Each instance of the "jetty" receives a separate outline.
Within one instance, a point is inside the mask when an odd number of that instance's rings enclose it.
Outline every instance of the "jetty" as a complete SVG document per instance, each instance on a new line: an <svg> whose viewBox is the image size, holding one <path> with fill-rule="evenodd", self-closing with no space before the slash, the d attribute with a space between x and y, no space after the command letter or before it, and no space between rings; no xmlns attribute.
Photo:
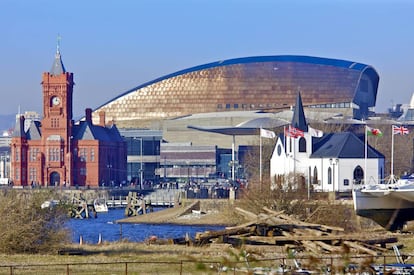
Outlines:
<svg viewBox="0 0 414 275"><path fill-rule="evenodd" d="M155 189L155 190L144 195L143 193L136 191L129 191L127 196L123 195L114 196L110 196L107 200L107 204L109 209L122 208L127 208L130 203L138 204L137 200L139 199L144 200L153 207L173 207L178 203L180 203L183 191L179 189Z"/></svg>
<svg viewBox="0 0 414 275"><path fill-rule="evenodd" d="M125 208L125 216L135 216L152 212L154 207L173 207L180 204L183 190L178 189L157 189L153 190L145 190L145 193L140 190L132 190L125 194L124 190L115 190L114 194L100 190L72 190L72 192L67 192L64 196L64 201L72 206L69 213L72 218L84 219L93 217L96 218L99 211L95 208L94 202L98 199L101 201L105 201L108 209L112 209Z"/></svg>

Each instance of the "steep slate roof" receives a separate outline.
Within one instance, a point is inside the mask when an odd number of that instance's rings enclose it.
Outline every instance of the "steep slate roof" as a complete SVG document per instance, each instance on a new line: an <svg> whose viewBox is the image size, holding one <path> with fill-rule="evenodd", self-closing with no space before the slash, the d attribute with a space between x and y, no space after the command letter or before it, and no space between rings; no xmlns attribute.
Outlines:
<svg viewBox="0 0 414 275"><path fill-rule="evenodd" d="M41 138L41 123L38 121L32 121L28 130L26 133L27 139L32 140L40 140Z"/></svg>
<svg viewBox="0 0 414 275"><path fill-rule="evenodd" d="M314 151L309 158L365 158L365 145L364 141L351 132L343 132L341 133L332 133L325 135L319 139L315 139L317 142L313 144ZM367 158L385 158L384 155L372 147L368 145L367 150Z"/></svg>
<svg viewBox="0 0 414 275"><path fill-rule="evenodd" d="M304 113L304 111L301 96L299 91L296 98L296 103L295 105L294 112L291 123L293 127L297 128L305 132L308 132L308 127Z"/></svg>
<svg viewBox="0 0 414 275"><path fill-rule="evenodd" d="M55 59L54 62L50 71L50 74L55 76L57 75L61 75L61 74L66 72L65 68L62 61L59 49L59 47L58 46L57 51L55 55Z"/></svg>
<svg viewBox="0 0 414 275"><path fill-rule="evenodd" d="M20 117L16 117L16 121L14 131L13 129L12 137L26 137L26 135L24 131L24 121L23 116L18 116Z"/></svg>
<svg viewBox="0 0 414 275"><path fill-rule="evenodd" d="M105 127L97 125L93 125L92 123L85 121L81 121L79 125L75 125L73 131L74 129L74 140L89 140L112 141L121 141L123 140L116 126L114 125L109 127Z"/></svg>

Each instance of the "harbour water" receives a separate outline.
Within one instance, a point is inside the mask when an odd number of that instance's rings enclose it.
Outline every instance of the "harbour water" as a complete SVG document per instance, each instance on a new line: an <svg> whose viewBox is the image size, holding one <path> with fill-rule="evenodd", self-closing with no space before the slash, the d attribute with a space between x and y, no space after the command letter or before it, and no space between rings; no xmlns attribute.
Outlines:
<svg viewBox="0 0 414 275"><path fill-rule="evenodd" d="M225 228L222 226L198 226L167 224L117 224L116 220L124 218L124 209L113 209L115 210L110 210L106 213L99 213L97 218L83 219L70 219L67 224L72 233L72 243L79 243L81 236L84 243L98 243L100 236L104 242L113 242L123 240L128 240L132 242L142 242L154 235L161 239L166 239L181 238L186 236L187 233L192 239L197 232L203 232L209 230L220 230Z"/></svg>

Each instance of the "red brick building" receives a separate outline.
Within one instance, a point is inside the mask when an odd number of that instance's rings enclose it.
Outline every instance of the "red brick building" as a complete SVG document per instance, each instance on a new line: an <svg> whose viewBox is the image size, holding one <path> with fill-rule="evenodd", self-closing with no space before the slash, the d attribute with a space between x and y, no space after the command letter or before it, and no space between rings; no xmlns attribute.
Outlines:
<svg viewBox="0 0 414 275"><path fill-rule="evenodd" d="M94 125L91 118L92 110L87 108L85 120L75 124L72 117L73 97L73 73L66 72L58 47L51 71L43 73L42 81L43 93L43 117L41 122L32 121L28 129L24 129L24 116L18 115L11 143L11 179L15 186L24 186L33 184L45 186L55 186L59 185L74 186L94 186L114 184L118 184L126 179L127 167L127 146L113 122L106 125L104 112L100 113L99 125Z"/></svg>

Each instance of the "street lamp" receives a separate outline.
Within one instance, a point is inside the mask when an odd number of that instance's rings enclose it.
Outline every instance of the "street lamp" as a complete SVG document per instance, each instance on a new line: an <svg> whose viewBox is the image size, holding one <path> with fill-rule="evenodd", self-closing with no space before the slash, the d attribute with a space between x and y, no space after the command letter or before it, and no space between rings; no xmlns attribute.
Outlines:
<svg viewBox="0 0 414 275"><path fill-rule="evenodd" d="M73 164L72 159L72 142L73 136L70 136L68 140L68 148L69 160L68 177L68 181L67 186L71 186L72 182L72 162Z"/></svg>
<svg viewBox="0 0 414 275"><path fill-rule="evenodd" d="M164 155L164 173L163 175L164 179L164 184L166 181L166 158Z"/></svg>
<svg viewBox="0 0 414 275"><path fill-rule="evenodd" d="M189 185L190 183L190 162L188 161L186 161L187 167L187 181Z"/></svg>
<svg viewBox="0 0 414 275"><path fill-rule="evenodd" d="M141 136L140 141L140 184L142 190L144 186L143 183L143 139Z"/></svg>
<svg viewBox="0 0 414 275"><path fill-rule="evenodd" d="M331 159L333 158L329 159L330 164L332 165L333 173L332 184L333 182L333 192L336 192L335 187L335 166L337 166L339 160L337 159Z"/></svg>
<svg viewBox="0 0 414 275"><path fill-rule="evenodd" d="M111 177L111 172L112 164L107 164L108 171L109 181L109 186L112 186Z"/></svg>

